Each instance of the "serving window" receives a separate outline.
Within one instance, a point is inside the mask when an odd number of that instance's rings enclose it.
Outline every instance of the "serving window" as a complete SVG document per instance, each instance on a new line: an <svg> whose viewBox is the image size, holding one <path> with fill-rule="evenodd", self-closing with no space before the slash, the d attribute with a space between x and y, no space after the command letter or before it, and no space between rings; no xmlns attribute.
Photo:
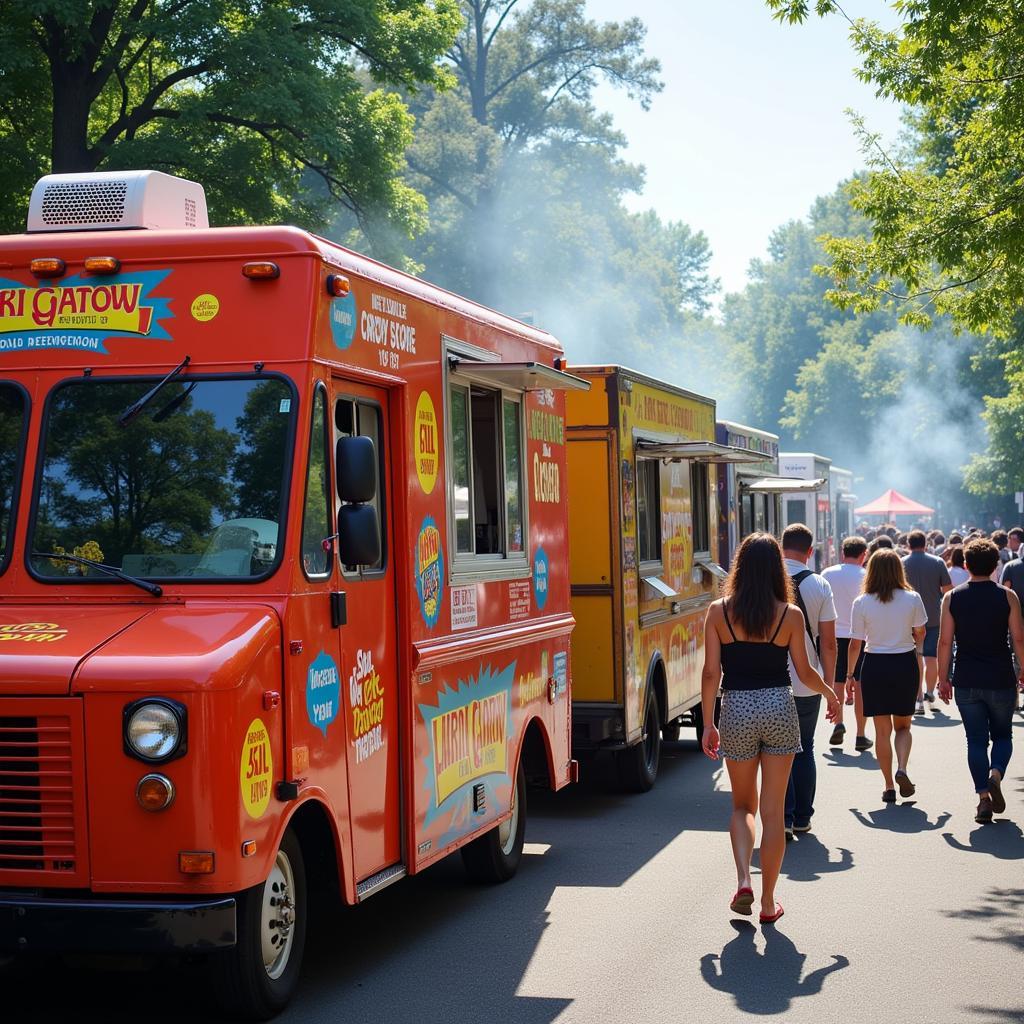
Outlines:
<svg viewBox="0 0 1024 1024"><path fill-rule="evenodd" d="M693 462L690 466L690 476L693 530L693 550L695 554L710 554L710 521L708 464L704 462Z"/></svg>
<svg viewBox="0 0 1024 1024"><path fill-rule="evenodd" d="M636 512L638 553L640 563L662 563L660 461L655 458L638 458L636 462Z"/></svg>

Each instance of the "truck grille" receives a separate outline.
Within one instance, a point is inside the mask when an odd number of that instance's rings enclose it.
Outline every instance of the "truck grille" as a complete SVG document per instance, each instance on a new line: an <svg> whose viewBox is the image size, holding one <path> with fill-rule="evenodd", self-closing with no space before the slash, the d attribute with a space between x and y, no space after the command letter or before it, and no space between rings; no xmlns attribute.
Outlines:
<svg viewBox="0 0 1024 1024"><path fill-rule="evenodd" d="M72 723L67 716L48 715L33 717L0 717L0 880L4 871L39 872L63 877L76 872L78 858L75 824L75 789L73 781Z"/></svg>

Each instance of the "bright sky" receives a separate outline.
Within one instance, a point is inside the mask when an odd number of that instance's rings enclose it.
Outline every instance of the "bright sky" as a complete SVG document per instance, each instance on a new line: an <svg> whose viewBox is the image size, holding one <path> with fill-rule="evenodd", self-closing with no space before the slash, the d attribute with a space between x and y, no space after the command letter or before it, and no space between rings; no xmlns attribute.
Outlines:
<svg viewBox="0 0 1024 1024"><path fill-rule="evenodd" d="M635 0L628 6L617 0L586 0L589 16L603 22L638 15L648 27L646 51L661 60L664 88L646 113L619 91L603 86L595 97L598 108L610 112L629 141L626 159L646 166L646 186L642 195L628 199L631 209L655 208L664 219L681 220L706 233L714 253L712 268L726 292L743 288L750 259L765 254L769 234L777 225L805 216L815 197L828 192L862 165L859 143L843 110L850 107L866 117L869 128L891 143L900 131L898 107L880 100L852 73L858 61L847 38L848 24L837 16L790 27L776 23L762 0ZM894 16L884 0L850 0L842 6L851 17L867 17L894 26Z"/></svg>

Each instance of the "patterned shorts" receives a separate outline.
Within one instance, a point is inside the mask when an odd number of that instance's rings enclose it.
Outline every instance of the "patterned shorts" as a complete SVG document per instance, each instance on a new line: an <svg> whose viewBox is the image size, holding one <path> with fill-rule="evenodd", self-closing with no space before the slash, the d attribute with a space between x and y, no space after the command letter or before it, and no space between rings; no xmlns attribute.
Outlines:
<svg viewBox="0 0 1024 1024"><path fill-rule="evenodd" d="M772 687L758 690L727 690L723 692L719 727L722 755L733 760L748 760L762 753L777 755L794 754L802 751L798 715L791 687Z"/></svg>

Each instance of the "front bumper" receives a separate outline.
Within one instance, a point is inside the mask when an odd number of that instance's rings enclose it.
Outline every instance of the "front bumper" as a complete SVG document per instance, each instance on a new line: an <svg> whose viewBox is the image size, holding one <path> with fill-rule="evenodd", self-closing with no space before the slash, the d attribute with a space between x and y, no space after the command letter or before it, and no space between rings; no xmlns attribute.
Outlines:
<svg viewBox="0 0 1024 1024"><path fill-rule="evenodd" d="M198 901L115 900L96 898L64 898L0 892L0 954L23 953L142 953L207 952L232 947L236 942L236 900L231 896Z"/></svg>

